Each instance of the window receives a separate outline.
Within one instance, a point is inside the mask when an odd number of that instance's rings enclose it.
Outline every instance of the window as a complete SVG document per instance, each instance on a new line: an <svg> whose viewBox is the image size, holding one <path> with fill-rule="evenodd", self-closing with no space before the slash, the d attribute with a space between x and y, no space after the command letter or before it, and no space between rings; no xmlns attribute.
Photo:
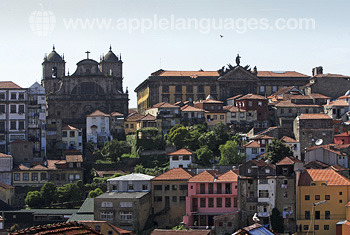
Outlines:
<svg viewBox="0 0 350 235"><path fill-rule="evenodd" d="M164 93L169 93L169 86L167 85L163 85L162 88Z"/></svg>
<svg viewBox="0 0 350 235"><path fill-rule="evenodd" d="M174 161L178 161L179 160L179 156L172 156L172 160Z"/></svg>
<svg viewBox="0 0 350 235"><path fill-rule="evenodd" d="M74 174L69 174L69 179L70 181L74 180Z"/></svg>
<svg viewBox="0 0 350 235"><path fill-rule="evenodd" d="M284 193L284 197L283 195L284 199L288 199L288 192L286 190Z"/></svg>
<svg viewBox="0 0 350 235"><path fill-rule="evenodd" d="M220 119L223 120L224 119L224 115L220 115Z"/></svg>
<svg viewBox="0 0 350 235"><path fill-rule="evenodd" d="M226 226L231 227L233 226L233 223L232 222L228 222L228 225Z"/></svg>
<svg viewBox="0 0 350 235"><path fill-rule="evenodd" d="M330 195L325 195L325 200L330 200Z"/></svg>
<svg viewBox="0 0 350 235"><path fill-rule="evenodd" d="M213 183L209 183L208 186L208 192L209 194L213 194L214 193L213 190L214 192L213 187Z"/></svg>
<svg viewBox="0 0 350 235"><path fill-rule="evenodd" d="M206 198L200 198L200 207L205 208L206 206Z"/></svg>
<svg viewBox="0 0 350 235"><path fill-rule="evenodd" d="M14 181L20 181L20 173L14 173Z"/></svg>
<svg viewBox="0 0 350 235"><path fill-rule="evenodd" d="M95 230L99 232L101 231L101 226L99 225L95 225Z"/></svg>
<svg viewBox="0 0 350 235"><path fill-rule="evenodd" d="M222 184L221 183L217 183L217 194L221 194L222 192Z"/></svg>
<svg viewBox="0 0 350 235"><path fill-rule="evenodd" d="M126 128L129 128L129 124L125 124Z"/></svg>
<svg viewBox="0 0 350 235"><path fill-rule="evenodd" d="M305 195L305 200L310 200L310 195Z"/></svg>
<svg viewBox="0 0 350 235"><path fill-rule="evenodd" d="M101 202L101 207L113 207L113 202Z"/></svg>
<svg viewBox="0 0 350 235"><path fill-rule="evenodd" d="M242 111L240 114L240 118L244 118L244 113Z"/></svg>
<svg viewBox="0 0 350 235"><path fill-rule="evenodd" d="M190 156L186 155L187 156L183 156L183 160L185 161L189 161L190 159L189 160Z"/></svg>
<svg viewBox="0 0 350 235"><path fill-rule="evenodd" d="M32 179L30 180L34 181L38 181L38 173L32 173L31 175Z"/></svg>
<svg viewBox="0 0 350 235"><path fill-rule="evenodd" d="M186 196L180 196L179 200L180 198L180 202L185 201L186 201Z"/></svg>
<svg viewBox="0 0 350 235"><path fill-rule="evenodd" d="M315 200L320 200L320 195L315 195Z"/></svg>
<svg viewBox="0 0 350 235"><path fill-rule="evenodd" d="M319 230L319 225L314 225L314 230Z"/></svg>
<svg viewBox="0 0 350 235"><path fill-rule="evenodd" d="M260 86L260 90L259 88L260 92L260 93L264 93L265 91L265 87L264 86Z"/></svg>
<svg viewBox="0 0 350 235"><path fill-rule="evenodd" d="M187 85L186 88L186 92L189 93L193 93L193 86L191 85Z"/></svg>
<svg viewBox="0 0 350 235"><path fill-rule="evenodd" d="M247 171L248 174L251 174L251 168L248 168Z"/></svg>
<svg viewBox="0 0 350 235"><path fill-rule="evenodd" d="M19 109L18 113L23 114L24 112L24 105L19 105Z"/></svg>
<svg viewBox="0 0 350 235"><path fill-rule="evenodd" d="M257 148L252 148L252 154L257 154Z"/></svg>
<svg viewBox="0 0 350 235"><path fill-rule="evenodd" d="M132 184L128 184L128 191L133 191L134 189L134 185Z"/></svg>
<svg viewBox="0 0 350 235"><path fill-rule="evenodd" d="M310 219L310 211L305 211L305 219Z"/></svg>
<svg viewBox="0 0 350 235"><path fill-rule="evenodd" d="M238 198L236 197L234 197L234 207L238 207Z"/></svg>
<svg viewBox="0 0 350 235"><path fill-rule="evenodd" d="M225 198L225 207L227 208L231 207L231 198Z"/></svg>
<svg viewBox="0 0 350 235"><path fill-rule="evenodd" d="M259 184L268 184L268 179L259 179Z"/></svg>
<svg viewBox="0 0 350 235"><path fill-rule="evenodd" d="M154 199L155 202L161 202L162 200L162 196L155 196Z"/></svg>
<svg viewBox="0 0 350 235"><path fill-rule="evenodd" d="M250 211L256 211L256 206L254 205L250 205L249 208Z"/></svg>
<svg viewBox="0 0 350 235"><path fill-rule="evenodd" d="M0 105L0 114L5 113L5 105Z"/></svg>
<svg viewBox="0 0 350 235"><path fill-rule="evenodd" d="M200 185L200 194L205 194L205 185L206 184L202 183Z"/></svg>
<svg viewBox="0 0 350 235"><path fill-rule="evenodd" d="M204 93L204 86L203 85L199 85L197 89L197 92L200 93Z"/></svg>
<svg viewBox="0 0 350 235"><path fill-rule="evenodd" d="M277 92L277 86L272 86L272 92Z"/></svg>
<svg viewBox="0 0 350 235"><path fill-rule="evenodd" d="M216 120L217 119L217 115L213 115L213 119Z"/></svg>
<svg viewBox="0 0 350 235"><path fill-rule="evenodd" d="M3 100L5 99L5 93L0 93L0 99Z"/></svg>
<svg viewBox="0 0 350 235"><path fill-rule="evenodd" d="M339 192L339 195L342 195L342 192Z"/></svg>
<svg viewBox="0 0 350 235"><path fill-rule="evenodd" d="M177 190L177 185L172 185L172 190Z"/></svg>
<svg viewBox="0 0 350 235"><path fill-rule="evenodd" d="M214 206L214 198L208 198L208 206L209 208L213 208Z"/></svg>
<svg viewBox="0 0 350 235"><path fill-rule="evenodd" d="M133 218L132 212L120 212L120 220L132 220Z"/></svg>
<svg viewBox="0 0 350 235"><path fill-rule="evenodd" d="M132 207L132 202L120 202L119 206L120 204L120 207Z"/></svg>
<svg viewBox="0 0 350 235"><path fill-rule="evenodd" d="M142 186L142 190L148 190L148 185L147 184L143 184Z"/></svg>
<svg viewBox="0 0 350 235"><path fill-rule="evenodd" d="M165 191L170 190L170 185L165 185L164 189Z"/></svg>
<svg viewBox="0 0 350 235"><path fill-rule="evenodd" d="M172 200L173 202L177 202L177 196L172 196Z"/></svg>
<svg viewBox="0 0 350 235"><path fill-rule="evenodd" d="M258 106L262 106L263 105L261 101L258 101Z"/></svg>
<svg viewBox="0 0 350 235"><path fill-rule="evenodd" d="M308 231L309 227L308 225L304 225L303 227L304 231Z"/></svg>
<svg viewBox="0 0 350 235"><path fill-rule="evenodd" d="M223 222L219 222L218 227L223 227Z"/></svg>
<svg viewBox="0 0 350 235"><path fill-rule="evenodd" d="M180 185L180 190L187 190L187 185Z"/></svg>
<svg viewBox="0 0 350 235"><path fill-rule="evenodd" d="M47 179L47 177L46 173L42 173L41 172L40 177L42 181Z"/></svg>
<svg viewBox="0 0 350 235"><path fill-rule="evenodd" d="M284 113L284 109L282 107L280 112L282 113L280 114Z"/></svg>
<svg viewBox="0 0 350 235"><path fill-rule="evenodd" d="M154 189L155 191L158 190L162 190L162 185L154 185Z"/></svg>
<svg viewBox="0 0 350 235"><path fill-rule="evenodd" d="M29 173L23 173L22 178L23 176L23 181L29 181Z"/></svg>
<svg viewBox="0 0 350 235"><path fill-rule="evenodd" d="M16 105L10 105L10 113L16 113Z"/></svg>
<svg viewBox="0 0 350 235"><path fill-rule="evenodd" d="M232 118L236 118L236 113L234 112L232 112L231 115Z"/></svg>
<svg viewBox="0 0 350 235"><path fill-rule="evenodd" d="M248 106L252 106L252 101L248 101Z"/></svg>
<svg viewBox="0 0 350 235"><path fill-rule="evenodd" d="M74 131L70 131L70 137L75 137L75 132Z"/></svg>
<svg viewBox="0 0 350 235"><path fill-rule="evenodd" d="M329 230L329 225L324 225L324 230Z"/></svg>
<svg viewBox="0 0 350 235"><path fill-rule="evenodd" d="M16 98L16 93L11 93L11 100L15 100Z"/></svg>
<svg viewBox="0 0 350 235"><path fill-rule="evenodd" d="M80 174L75 174L75 179L78 180L80 179Z"/></svg>
<svg viewBox="0 0 350 235"><path fill-rule="evenodd" d="M342 203L342 200L339 200L339 203Z"/></svg>
<svg viewBox="0 0 350 235"><path fill-rule="evenodd" d="M320 211L315 211L315 219L320 219Z"/></svg>
<svg viewBox="0 0 350 235"><path fill-rule="evenodd" d="M19 121L19 130L24 130L24 121Z"/></svg>
<svg viewBox="0 0 350 235"><path fill-rule="evenodd" d="M215 85L211 85L210 88L210 92L212 93L216 93L216 86Z"/></svg>
<svg viewBox="0 0 350 235"><path fill-rule="evenodd" d="M108 212L102 211L104 212L100 212L100 219L106 221L113 221L113 212Z"/></svg>
<svg viewBox="0 0 350 235"><path fill-rule="evenodd" d="M175 92L178 93L182 93L182 86L180 85L176 85L175 88Z"/></svg>
<svg viewBox="0 0 350 235"><path fill-rule="evenodd" d="M265 173L269 174L270 173L270 169L268 167L266 170L265 168Z"/></svg>
<svg viewBox="0 0 350 235"><path fill-rule="evenodd" d="M268 198L269 197L269 193L268 190L259 190L259 198Z"/></svg>
<svg viewBox="0 0 350 235"><path fill-rule="evenodd" d="M330 211L325 211L325 219L330 219Z"/></svg>
<svg viewBox="0 0 350 235"><path fill-rule="evenodd" d="M223 207L222 206L222 198L216 198L216 206L219 208Z"/></svg>

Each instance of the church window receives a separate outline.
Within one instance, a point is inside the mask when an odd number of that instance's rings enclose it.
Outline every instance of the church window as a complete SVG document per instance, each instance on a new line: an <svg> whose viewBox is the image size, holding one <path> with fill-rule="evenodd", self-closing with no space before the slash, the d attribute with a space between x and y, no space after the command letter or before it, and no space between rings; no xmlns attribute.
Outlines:
<svg viewBox="0 0 350 235"><path fill-rule="evenodd" d="M57 78L57 67L53 67L52 70L52 78Z"/></svg>
<svg viewBox="0 0 350 235"><path fill-rule="evenodd" d="M200 93L203 93L204 92L204 88L203 85L199 85L197 90L199 94Z"/></svg>
<svg viewBox="0 0 350 235"><path fill-rule="evenodd" d="M168 85L164 85L162 86L163 92L168 93L169 91L169 86Z"/></svg>
<svg viewBox="0 0 350 235"><path fill-rule="evenodd" d="M193 86L191 85L187 85L186 88L186 92L189 93L193 93Z"/></svg>

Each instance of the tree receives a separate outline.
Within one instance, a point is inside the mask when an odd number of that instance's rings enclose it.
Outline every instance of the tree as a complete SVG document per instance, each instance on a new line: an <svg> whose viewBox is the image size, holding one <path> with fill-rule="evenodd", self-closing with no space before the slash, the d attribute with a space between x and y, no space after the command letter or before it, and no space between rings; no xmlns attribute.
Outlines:
<svg viewBox="0 0 350 235"><path fill-rule="evenodd" d="M43 200L45 205L51 205L52 202L55 202L57 193L57 189L54 183L50 182L46 182L42 188L41 188L40 192L42 199Z"/></svg>
<svg viewBox="0 0 350 235"><path fill-rule="evenodd" d="M281 140L273 139L271 143L267 145L266 154L266 158L273 164L274 164L286 157L293 156L293 153L289 147L290 146L285 145Z"/></svg>
<svg viewBox="0 0 350 235"><path fill-rule="evenodd" d="M183 148L187 143L190 137L190 133L187 128L183 126L179 126L179 127L168 134L167 139L175 145L177 149Z"/></svg>
<svg viewBox="0 0 350 235"><path fill-rule="evenodd" d="M102 194L103 194L103 192L100 188L96 188L95 190L90 191L88 197L90 198L94 198Z"/></svg>
<svg viewBox="0 0 350 235"><path fill-rule="evenodd" d="M284 231L284 226L283 217L282 217L280 212L277 208L273 208L272 211L272 213L270 217L271 225L273 230L278 233L283 233Z"/></svg>
<svg viewBox="0 0 350 235"><path fill-rule="evenodd" d="M42 205L42 199L41 195L39 191L29 191L27 194L26 199L25 197L25 202L29 207L38 208Z"/></svg>
<svg viewBox="0 0 350 235"><path fill-rule="evenodd" d="M227 131L227 129L226 125L221 122L215 126L215 127L213 131L217 142L217 147L218 147L223 144L224 144L228 141L230 137Z"/></svg>
<svg viewBox="0 0 350 235"><path fill-rule="evenodd" d="M227 141L224 145L220 145L219 149L221 154L220 162L219 163L223 165L232 164L238 164L242 162L242 159L238 151L238 147L236 142L234 141Z"/></svg>
<svg viewBox="0 0 350 235"><path fill-rule="evenodd" d="M209 164L210 163L210 159L213 159L213 151L211 150L206 146L202 146L202 147L196 150L196 153L195 151L198 160L205 164Z"/></svg>
<svg viewBox="0 0 350 235"><path fill-rule="evenodd" d="M67 184L62 187L58 187L57 191L58 197L58 201L62 203L64 202L68 202L77 201L81 200L81 193L78 186L77 185L73 183L68 183L70 184Z"/></svg>
<svg viewBox="0 0 350 235"><path fill-rule="evenodd" d="M202 134L199 138L198 140L201 147L206 146L211 150L214 152L215 152L217 143L217 140L215 135L213 131L209 132L207 132Z"/></svg>
<svg viewBox="0 0 350 235"><path fill-rule="evenodd" d="M188 142L187 140L187 145L191 150L195 151L200 148L200 145L198 140L201 135L207 132L208 132L207 127L203 125L199 124L196 125L187 127L189 131L190 136Z"/></svg>
<svg viewBox="0 0 350 235"><path fill-rule="evenodd" d="M130 148L127 144L126 141L119 141L115 139L115 140L110 141L105 143L101 151L101 155L106 159L107 158L109 158L114 161L118 161L121 156L125 153L130 153Z"/></svg>

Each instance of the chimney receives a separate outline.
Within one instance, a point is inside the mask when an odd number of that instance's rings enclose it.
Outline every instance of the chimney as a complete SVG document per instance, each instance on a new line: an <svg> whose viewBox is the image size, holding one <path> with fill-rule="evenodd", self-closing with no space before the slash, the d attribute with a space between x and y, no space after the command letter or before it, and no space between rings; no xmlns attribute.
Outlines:
<svg viewBox="0 0 350 235"><path fill-rule="evenodd" d="M319 74L323 74L323 67L321 66L319 66L312 69L312 76L315 76Z"/></svg>

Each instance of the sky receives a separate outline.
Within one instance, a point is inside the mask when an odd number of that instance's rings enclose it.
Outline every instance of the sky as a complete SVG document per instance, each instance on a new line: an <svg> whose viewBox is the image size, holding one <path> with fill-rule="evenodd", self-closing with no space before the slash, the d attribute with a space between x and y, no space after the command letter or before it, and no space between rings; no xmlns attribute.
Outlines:
<svg viewBox="0 0 350 235"><path fill-rule="evenodd" d="M90 51L90 58L99 61L101 55L107 53L110 45L118 56L121 52L123 63L124 89L128 87L130 100L129 107L136 107L136 94L133 90L153 72L161 68L167 70L217 70L227 64L235 64L235 57L239 53L241 57L241 65L257 66L257 70L288 71L297 71L311 76L312 67L323 66L325 73L332 73L350 75L349 59L350 55L350 1L301 0L217 0L213 1L187 0L149 0L145 1L127 0L94 1L68 0L30 0L0 0L0 57L1 81L12 81L23 87L29 87L36 81L40 82L42 78L42 63L45 55L50 53L54 44L57 52L64 55L66 63L66 72L74 73L78 61L86 58L85 51Z"/></svg>

